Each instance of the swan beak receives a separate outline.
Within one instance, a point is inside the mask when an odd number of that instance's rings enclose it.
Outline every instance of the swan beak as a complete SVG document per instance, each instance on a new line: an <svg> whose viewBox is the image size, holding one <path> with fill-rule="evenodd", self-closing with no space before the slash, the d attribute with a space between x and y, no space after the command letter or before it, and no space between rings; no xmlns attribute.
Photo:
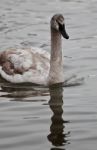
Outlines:
<svg viewBox="0 0 97 150"><path fill-rule="evenodd" d="M63 25L61 24L59 24L59 30L61 34L65 39L69 39L69 36L66 31L64 23Z"/></svg>

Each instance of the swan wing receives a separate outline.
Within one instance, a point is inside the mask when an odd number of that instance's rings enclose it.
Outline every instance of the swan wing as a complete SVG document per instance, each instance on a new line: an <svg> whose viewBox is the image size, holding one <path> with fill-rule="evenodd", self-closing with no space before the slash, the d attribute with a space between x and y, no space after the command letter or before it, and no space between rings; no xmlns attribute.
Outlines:
<svg viewBox="0 0 97 150"><path fill-rule="evenodd" d="M33 48L29 49L10 49L3 52L1 52L0 57L0 73L2 77L8 81L13 83L17 83L30 82L38 84L45 84L47 80L47 78L49 71L50 65L49 60L50 62L50 57L49 53L39 48Z"/></svg>

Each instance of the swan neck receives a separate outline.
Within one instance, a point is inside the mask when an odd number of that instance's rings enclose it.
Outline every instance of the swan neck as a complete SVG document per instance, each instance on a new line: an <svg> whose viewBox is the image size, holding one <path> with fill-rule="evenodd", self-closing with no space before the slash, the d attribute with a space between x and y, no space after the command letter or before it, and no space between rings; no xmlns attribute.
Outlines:
<svg viewBox="0 0 97 150"><path fill-rule="evenodd" d="M51 60L55 60L59 58L59 57L62 58L62 47L61 34L57 31L51 28Z"/></svg>
<svg viewBox="0 0 97 150"><path fill-rule="evenodd" d="M49 80L49 84L54 84L59 83L64 81L63 76L63 69L62 54L62 45L61 34L57 31L52 28L51 29L51 54L50 65Z"/></svg>

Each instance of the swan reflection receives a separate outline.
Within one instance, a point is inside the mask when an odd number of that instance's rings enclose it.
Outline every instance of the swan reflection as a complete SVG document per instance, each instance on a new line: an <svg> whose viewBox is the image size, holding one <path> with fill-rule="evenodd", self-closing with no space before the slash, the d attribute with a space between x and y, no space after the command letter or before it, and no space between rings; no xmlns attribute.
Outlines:
<svg viewBox="0 0 97 150"><path fill-rule="evenodd" d="M22 85L23 86L17 85L10 85L5 84L4 86L1 86L1 92L3 95L1 94L1 97L8 98L12 101L30 102L34 102L40 101L45 102L43 101L47 102L50 95L49 106L53 114L51 118L50 132L47 136L47 137L49 141L54 147L51 148L51 150L64 150L64 146L68 144L69 144L68 136L70 135L70 132L67 131L65 127L66 124L70 122L63 119L63 107L62 109L63 103L63 89L62 85L59 85L53 86L49 88L45 87L43 88L35 86L30 85L32 86Z"/></svg>
<svg viewBox="0 0 97 150"><path fill-rule="evenodd" d="M26 83L24 84L13 84L7 83L9 84L3 84L1 87L0 92L2 93L0 97L10 98L11 101L18 101L25 102L25 101L29 102L29 101L31 102L36 101L37 98L39 101L45 101L45 96L48 96L49 95L49 91L47 87L43 87L32 84L31 85ZM42 99L39 98L41 97Z"/></svg>
<svg viewBox="0 0 97 150"><path fill-rule="evenodd" d="M56 87L52 87L48 90L50 90L50 95L49 106L51 110L53 113L52 118L51 116L51 121L50 132L48 136L47 135L48 140L53 144L51 145L58 147L63 146L69 143L68 138L68 137L70 133L70 132L65 133L65 124L68 123L69 123L69 121L65 121L62 117L63 113L63 107L62 109L63 103L63 88L62 86L58 86ZM53 149L55 148L52 149L54 150L57 148Z"/></svg>

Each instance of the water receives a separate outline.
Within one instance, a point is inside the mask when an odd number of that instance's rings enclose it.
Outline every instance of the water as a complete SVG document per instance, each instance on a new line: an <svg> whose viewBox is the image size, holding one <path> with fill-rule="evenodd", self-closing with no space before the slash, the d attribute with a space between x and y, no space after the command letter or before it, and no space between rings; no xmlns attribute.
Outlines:
<svg viewBox="0 0 97 150"><path fill-rule="evenodd" d="M0 49L1 51L7 48L12 47L29 47L34 46L41 47L48 51L50 50L50 44L49 23L50 19L53 14L61 12L65 16L66 24L67 31L70 37L70 40L63 40L64 66L66 78L69 74L71 76L75 75L78 77L84 77L85 80L83 84L78 86L61 87L61 86L51 88L43 87L37 87L30 85L24 85L20 86L16 85L11 85L7 83L0 83L0 144L0 150L15 150L19 149L24 150L38 150L42 149L51 150L97 150L97 0L91 0L87 1L81 0L73 0L75 1L67 0L40 0L42 1L34 0L33 1L27 0L0 0ZM73 83L77 84L77 79Z"/></svg>

